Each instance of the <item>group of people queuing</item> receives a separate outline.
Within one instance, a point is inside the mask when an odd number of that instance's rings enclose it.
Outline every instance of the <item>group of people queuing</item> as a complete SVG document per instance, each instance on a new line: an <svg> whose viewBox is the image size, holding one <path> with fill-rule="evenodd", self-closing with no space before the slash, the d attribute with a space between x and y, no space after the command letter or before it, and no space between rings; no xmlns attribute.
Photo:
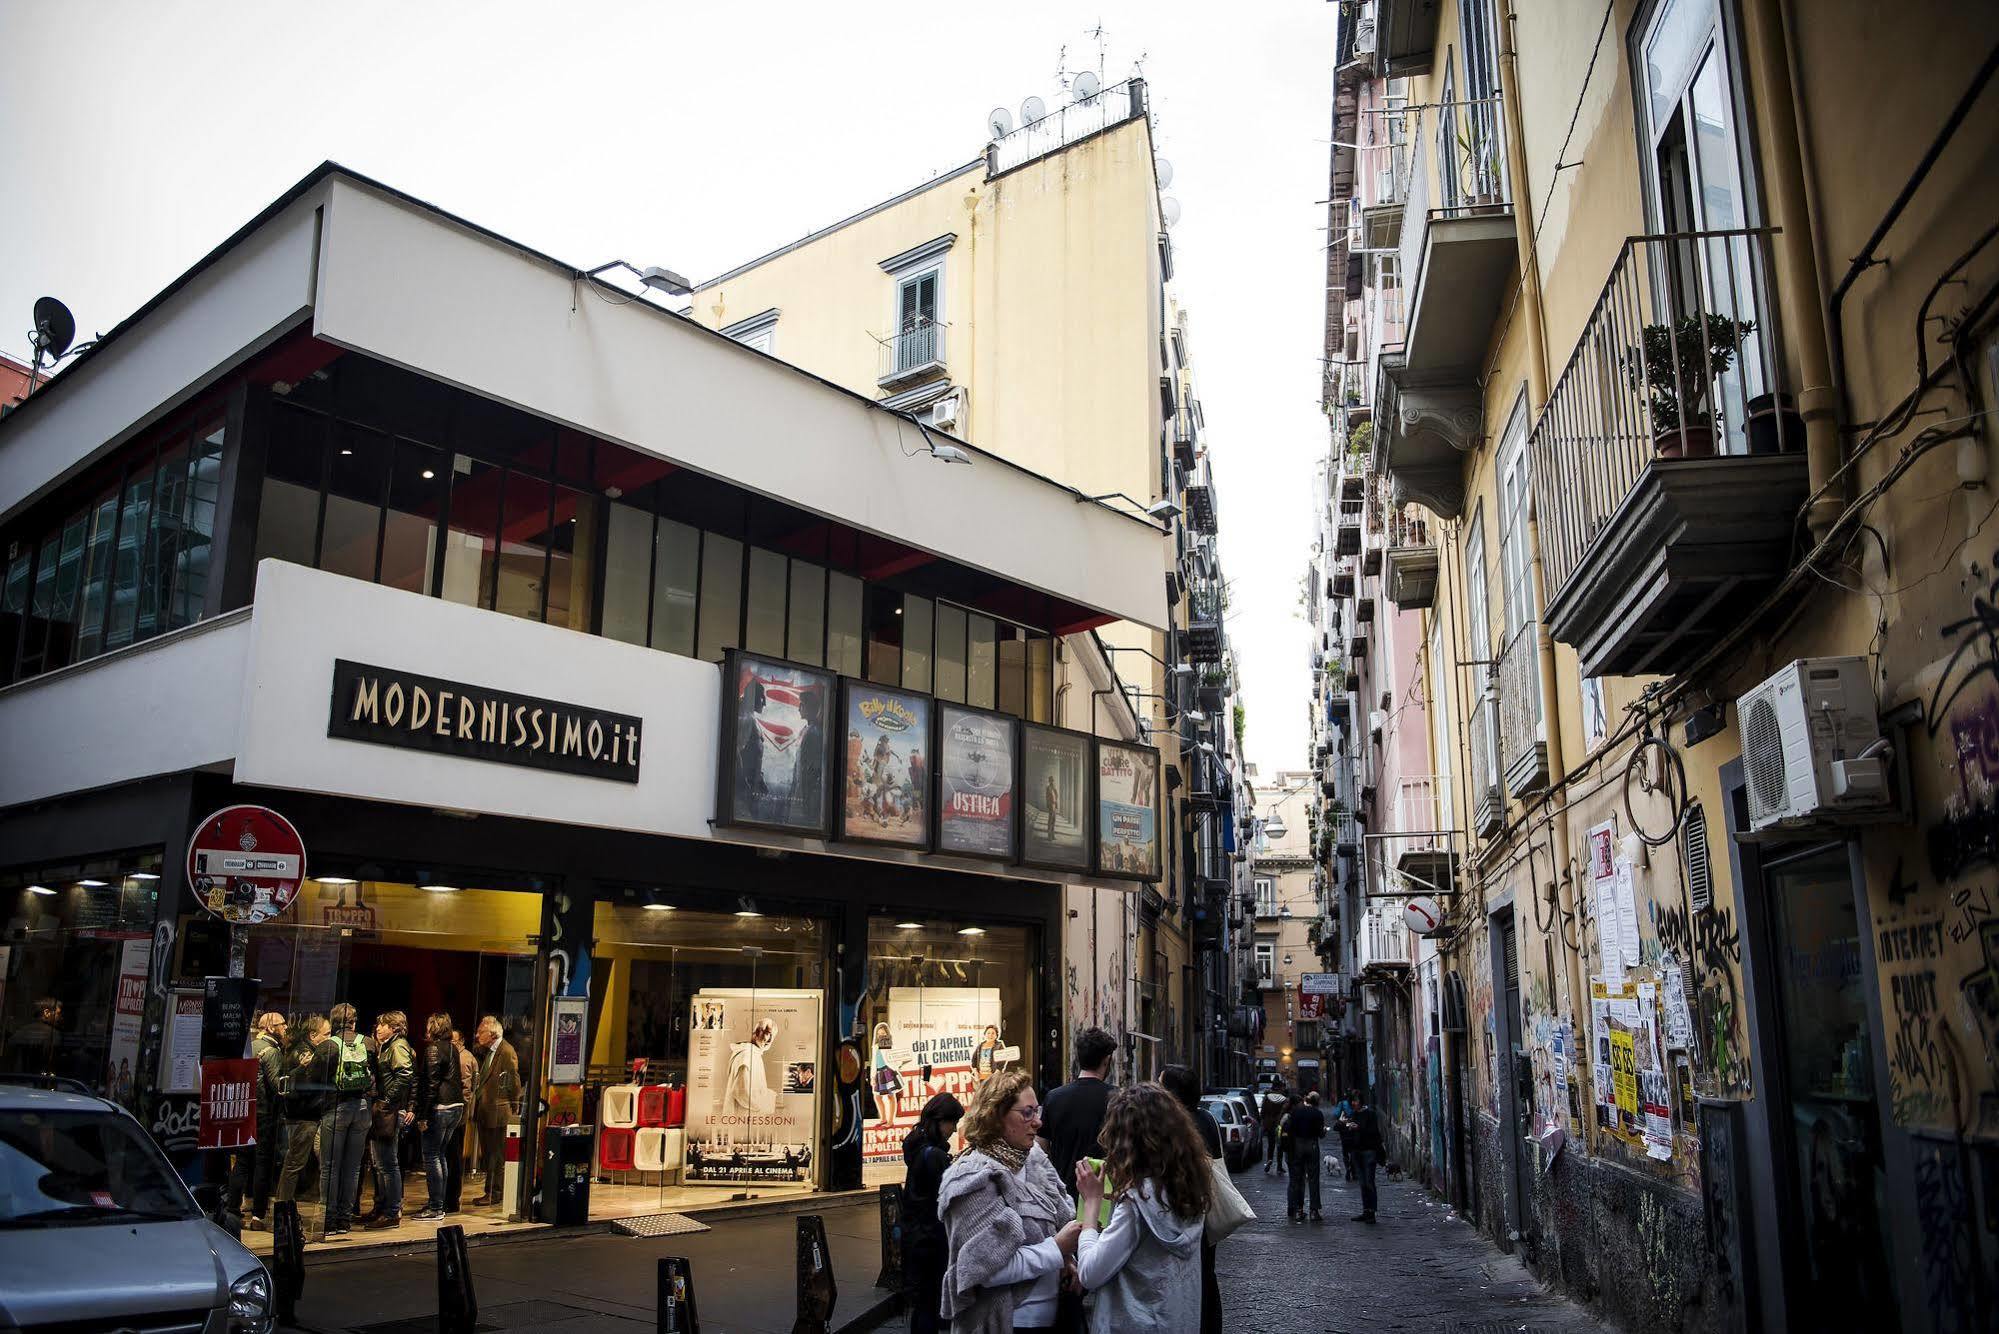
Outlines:
<svg viewBox="0 0 1999 1334"><path fill-rule="evenodd" d="M1322 1144L1329 1125L1317 1090L1295 1094L1279 1080L1263 1092L1258 1110L1265 1142L1265 1173L1289 1174L1287 1217L1294 1223L1313 1222L1322 1222L1320 1187L1321 1181ZM1363 1093L1357 1097L1342 1097L1333 1110L1332 1127L1339 1136L1345 1179L1360 1184L1363 1211L1351 1221L1376 1223L1377 1171L1385 1153L1378 1115Z"/></svg>
<svg viewBox="0 0 1999 1334"><path fill-rule="evenodd" d="M369 1034L361 1033L356 1007L343 1003L294 1023L279 1011L264 1012L256 1020L251 1052L258 1064L256 1146L237 1155L229 1180L234 1212L240 1213L246 1192L252 1205L244 1226L267 1231L270 1201L296 1201L314 1158L323 1217L319 1237L397 1227L404 1217L405 1168L420 1165L428 1195L415 1220L438 1220L460 1211L465 1164L475 1160L483 1170L483 1192L471 1206L488 1207L502 1202L507 1128L518 1115L522 1087L518 1058L496 1015L481 1017L469 1048L447 1012L432 1013L416 1038L403 1011L378 1014ZM358 1211L365 1174L372 1179L373 1205L364 1216ZM476 1133L476 1144L467 1146L468 1124Z"/></svg>
<svg viewBox="0 0 1999 1334"><path fill-rule="evenodd" d="M1030 1329L1066 1331L1219 1331L1222 1316L1212 1248L1204 1237L1222 1145L1216 1123L1199 1105L1199 1082L1186 1067L1168 1067L1157 1082L1113 1088L1108 1078L1117 1043L1102 1029L1088 1028L1076 1040L1077 1077L1040 1100L1027 1073L1003 1069L981 1084L968 1109L950 1093L933 1096L904 1142L903 1254L916 1334L947 1328L963 1334ZM950 1146L960 1134L965 1146L954 1155Z"/></svg>

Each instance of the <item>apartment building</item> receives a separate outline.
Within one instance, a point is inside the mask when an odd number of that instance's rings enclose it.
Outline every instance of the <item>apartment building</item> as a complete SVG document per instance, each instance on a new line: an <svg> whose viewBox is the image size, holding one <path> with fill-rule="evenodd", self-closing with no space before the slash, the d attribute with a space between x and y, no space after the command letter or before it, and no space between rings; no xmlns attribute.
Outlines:
<svg viewBox="0 0 1999 1334"><path fill-rule="evenodd" d="M1999 1156L1999 926L1994 919L1991 501L1995 193L1990 169L1999 135L1994 15L1952 4L1801 6L1781 0L1451 0L1341 4L1332 134L1326 402L1332 436L1312 588L1324 661L1312 707L1334 814L1356 813L1355 858L1367 913L1432 894L1440 924L1375 961L1386 1039L1420 1077L1408 1095L1369 1074L1395 1119L1395 1153L1539 1273L1632 1328L1984 1328L1994 1319ZM1370 973L1358 943L1340 943L1362 995ZM1390 733L1396 723L1427 741L1427 764Z"/></svg>
<svg viewBox="0 0 1999 1334"><path fill-rule="evenodd" d="M1282 770L1256 792L1259 834L1251 858L1251 909L1253 913L1253 973L1263 1016L1261 1042L1255 1047L1255 1077L1281 1077L1290 1088L1325 1087L1326 1030L1320 998L1306 999L1305 976L1316 972L1316 948L1323 918L1321 884L1312 854L1316 831L1316 773Z"/></svg>

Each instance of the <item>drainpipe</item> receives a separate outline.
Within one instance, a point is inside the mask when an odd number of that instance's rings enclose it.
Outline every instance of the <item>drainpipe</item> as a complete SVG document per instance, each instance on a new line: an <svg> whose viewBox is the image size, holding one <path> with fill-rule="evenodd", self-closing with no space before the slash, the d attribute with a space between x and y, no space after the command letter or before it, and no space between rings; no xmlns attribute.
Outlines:
<svg viewBox="0 0 1999 1334"><path fill-rule="evenodd" d="M1514 28L1517 18L1510 0L1500 32L1499 68L1502 104L1506 127L1508 168L1514 199L1517 262L1521 273L1521 294L1519 308L1524 322L1529 353L1529 418L1537 417L1548 396L1549 380L1543 303L1533 239L1536 230L1521 111Z"/></svg>
<svg viewBox="0 0 1999 1334"><path fill-rule="evenodd" d="M1795 355L1799 380L1798 407L1804 421L1809 487L1816 496L1805 516L1815 543L1823 539L1848 502L1848 481L1836 478L1843 452L1838 432L1838 398L1831 371L1798 120L1803 111L1794 96L1783 12L1778 0L1753 0L1745 6L1747 52L1756 98L1766 189L1779 231L1770 239L1776 260L1779 307L1789 344Z"/></svg>

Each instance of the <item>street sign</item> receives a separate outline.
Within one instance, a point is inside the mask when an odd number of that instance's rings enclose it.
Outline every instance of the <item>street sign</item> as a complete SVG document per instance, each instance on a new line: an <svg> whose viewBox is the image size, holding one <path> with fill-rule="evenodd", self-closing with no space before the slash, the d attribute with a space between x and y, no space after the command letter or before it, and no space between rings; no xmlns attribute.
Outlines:
<svg viewBox="0 0 1999 1334"><path fill-rule="evenodd" d="M306 872L305 850L298 832L282 815L262 806L238 805L219 810L202 821L190 842L187 859L187 879L204 908L233 925L251 925L282 915L293 903Z"/></svg>
<svg viewBox="0 0 1999 1334"><path fill-rule="evenodd" d="M1325 995L1307 991L1301 993L1299 997L1298 1019L1318 1021L1324 1018Z"/></svg>
<svg viewBox="0 0 1999 1334"><path fill-rule="evenodd" d="M1302 975L1300 989L1302 995L1321 996L1337 996L1343 993L1341 973L1306 973Z"/></svg>

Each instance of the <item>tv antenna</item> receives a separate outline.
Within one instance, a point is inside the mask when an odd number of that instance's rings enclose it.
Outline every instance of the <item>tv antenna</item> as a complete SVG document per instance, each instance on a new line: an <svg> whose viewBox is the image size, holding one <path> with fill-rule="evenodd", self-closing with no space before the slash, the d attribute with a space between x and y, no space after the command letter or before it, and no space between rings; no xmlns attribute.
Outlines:
<svg viewBox="0 0 1999 1334"><path fill-rule="evenodd" d="M987 124L988 132L994 140L1002 138L1012 131L1014 124L1012 114L1006 107L995 107L989 114Z"/></svg>
<svg viewBox="0 0 1999 1334"><path fill-rule="evenodd" d="M30 334L33 356L27 393L32 394L35 390L40 368L45 356L52 367L69 351L75 335L75 319L65 305L56 298L45 296L36 300L33 309L33 329Z"/></svg>

